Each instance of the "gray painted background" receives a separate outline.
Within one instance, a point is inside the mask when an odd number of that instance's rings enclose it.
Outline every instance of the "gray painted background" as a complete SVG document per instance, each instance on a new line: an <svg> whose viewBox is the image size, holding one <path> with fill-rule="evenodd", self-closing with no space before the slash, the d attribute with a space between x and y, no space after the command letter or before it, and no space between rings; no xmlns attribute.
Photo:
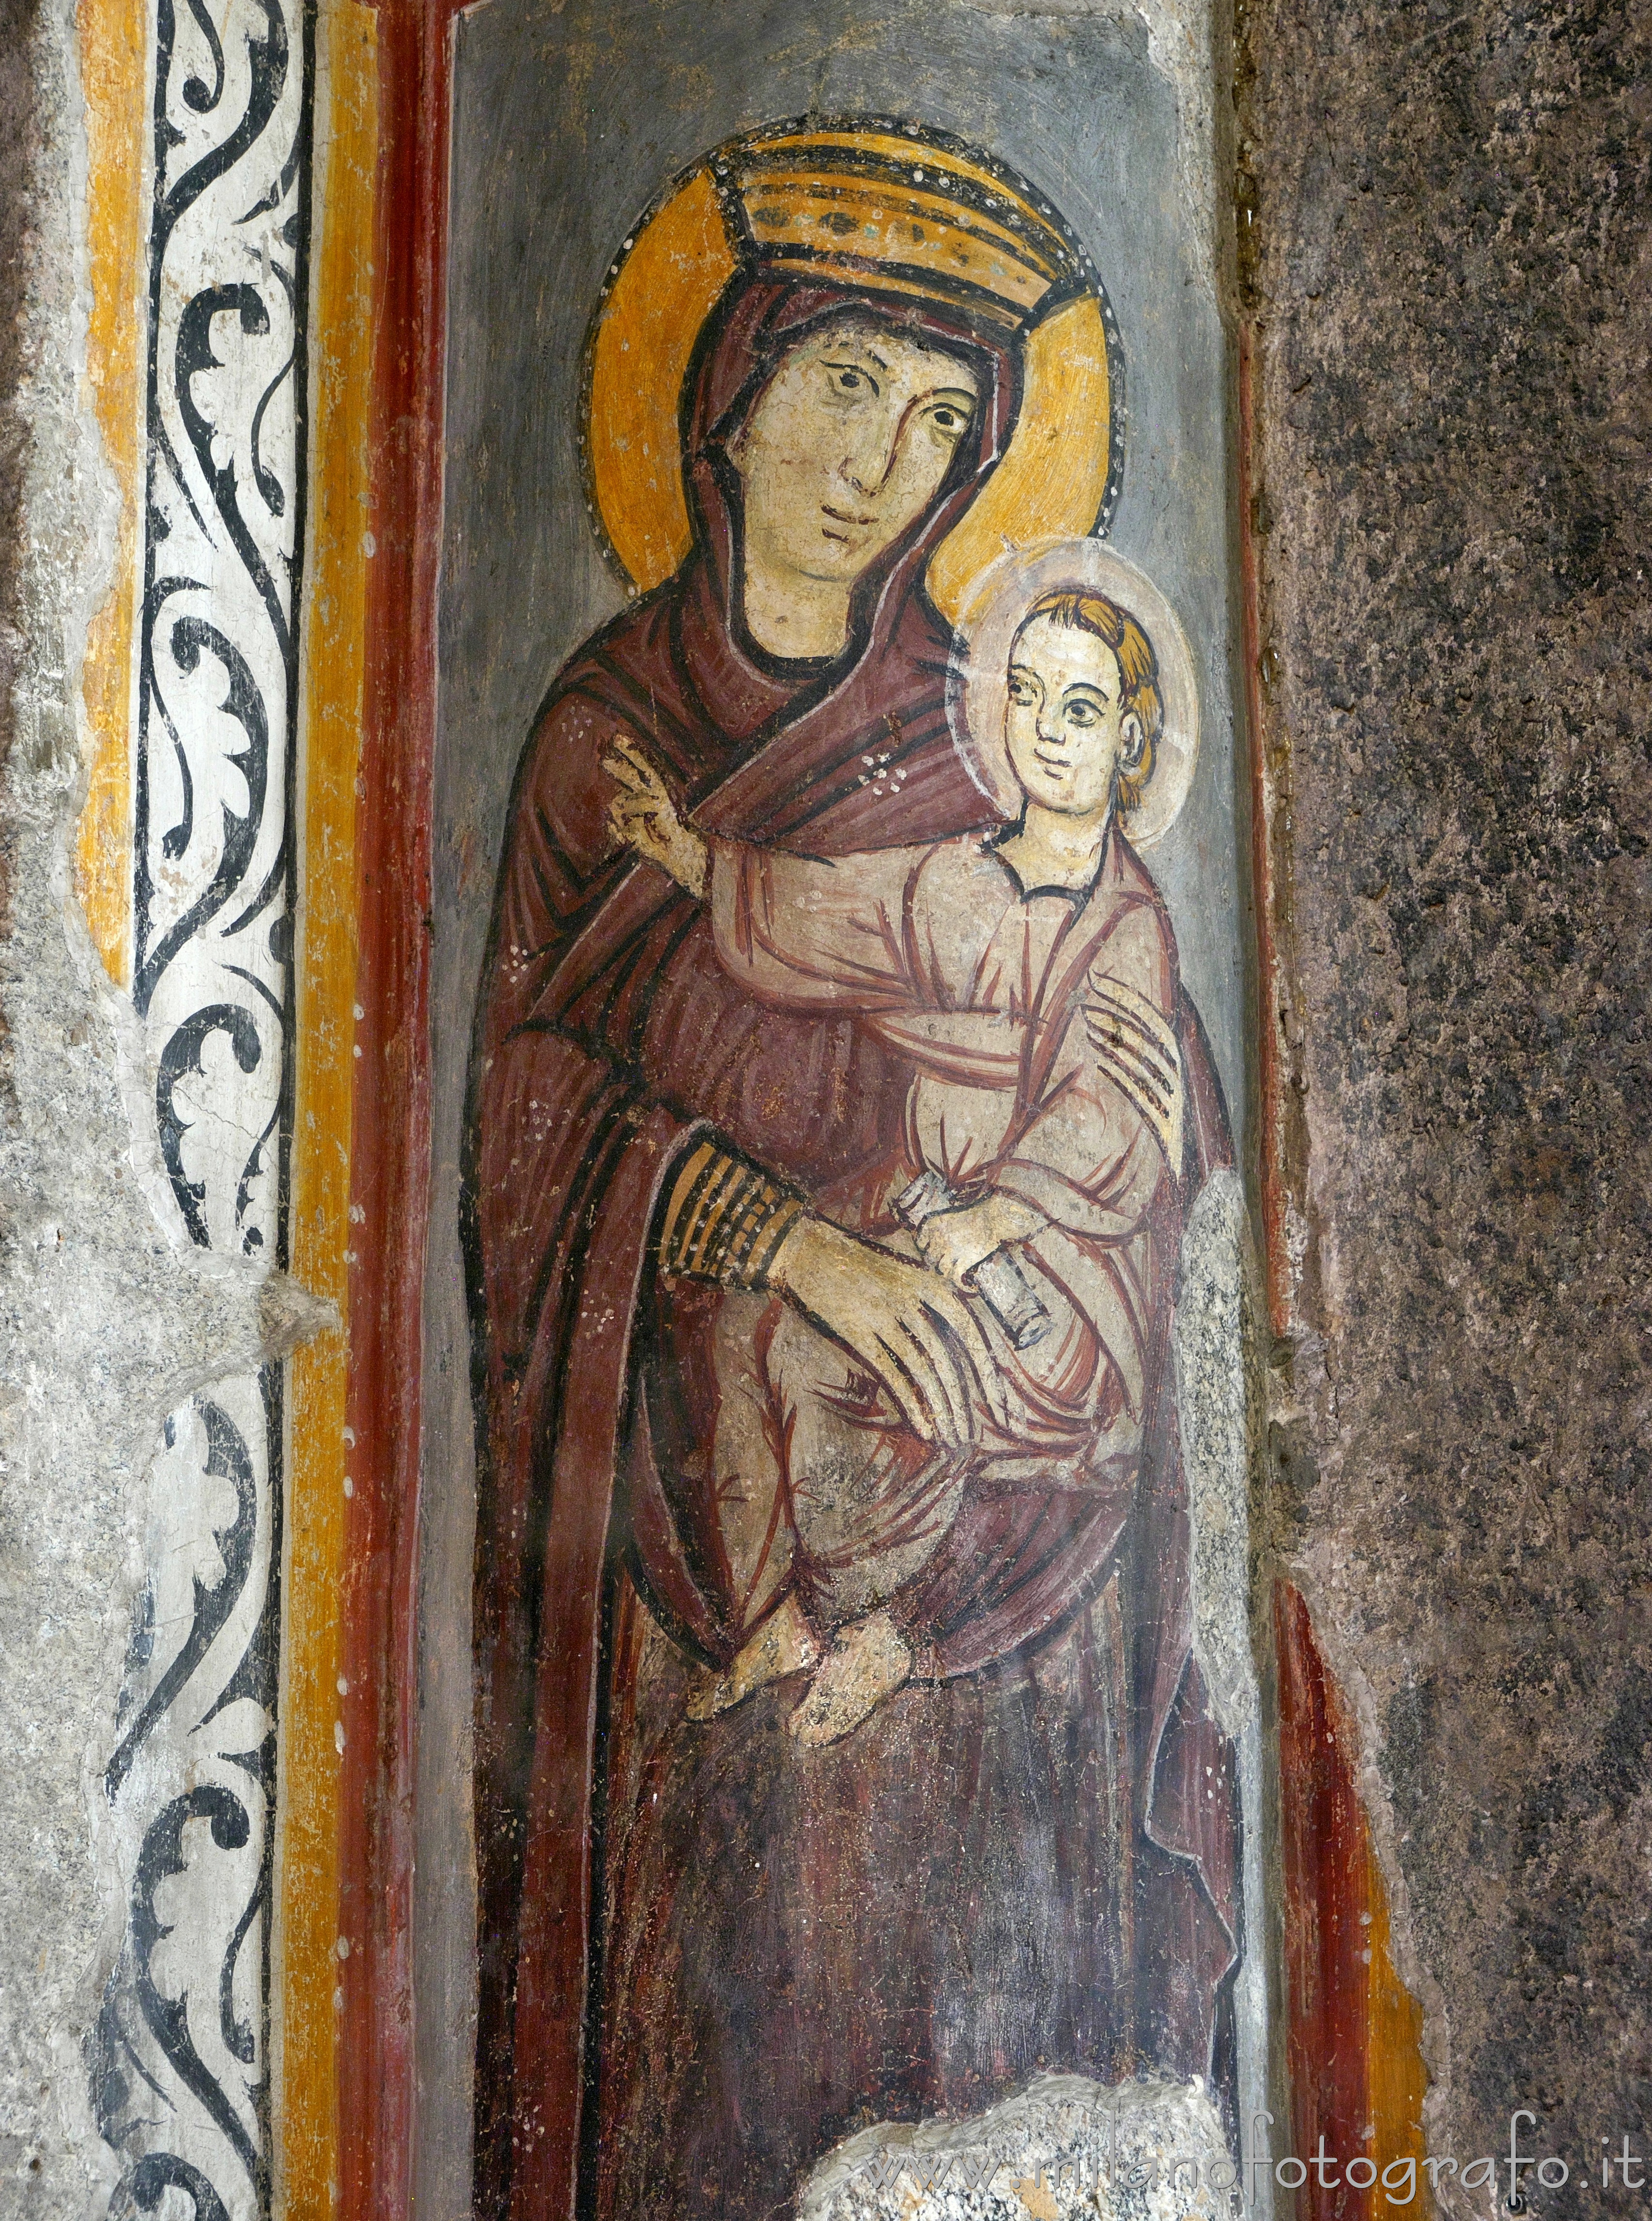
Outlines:
<svg viewBox="0 0 1652 2221"><path fill-rule="evenodd" d="M435 851L434 1174L428 1287L416 1970L420 2086L417 2210L424 2221L467 2212L472 1922L467 1779L472 1448L456 1202L465 1058L510 783L533 713L562 660L623 601L590 535L579 472L576 417L582 339L601 278L638 214L673 173L735 131L804 111L886 113L941 126L994 153L1049 195L1092 253L1122 328L1128 410L1123 481L1111 540L1160 583L1181 616L1199 667L1204 732L1194 789L1176 829L1148 858L1169 900L1189 986L1204 1013L1237 1121L1246 1110L1244 801L1232 709L1230 457L1223 335L1206 278L1211 253L1183 183L1211 159L1202 145L1178 150L1178 100L1127 4L1013 17L961 0L495 0L457 25L447 411L447 472Z"/></svg>

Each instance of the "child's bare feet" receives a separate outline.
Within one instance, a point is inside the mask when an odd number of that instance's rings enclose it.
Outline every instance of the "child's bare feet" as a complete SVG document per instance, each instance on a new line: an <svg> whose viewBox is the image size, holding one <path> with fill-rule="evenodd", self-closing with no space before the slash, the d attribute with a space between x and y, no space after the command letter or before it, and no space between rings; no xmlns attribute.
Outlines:
<svg viewBox="0 0 1652 2221"><path fill-rule="evenodd" d="M787 1595L721 1674L707 1668L698 1676L687 1701L687 1717L703 1723L738 1704L767 1683L815 1665L820 1655L819 1647L794 1595Z"/></svg>
<svg viewBox="0 0 1652 2221"><path fill-rule="evenodd" d="M885 1611L878 1611L841 1629L832 1649L814 1674L807 1694L789 1721L790 1732L806 1747L823 1747L848 1735L908 1679L913 1666L913 1651Z"/></svg>

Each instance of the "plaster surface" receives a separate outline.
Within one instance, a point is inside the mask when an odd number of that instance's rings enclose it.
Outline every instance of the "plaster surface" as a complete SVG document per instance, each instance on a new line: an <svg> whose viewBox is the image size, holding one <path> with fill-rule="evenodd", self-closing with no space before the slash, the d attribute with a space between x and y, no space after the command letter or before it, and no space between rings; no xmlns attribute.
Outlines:
<svg viewBox="0 0 1652 2221"><path fill-rule="evenodd" d="M102 1780L144 1561L148 1472L166 1414L195 1387L288 1348L313 1307L254 1267L215 1265L174 1247L150 1204L163 1179L151 1118L131 1116L141 1056L128 1002L110 987L68 888L68 841L84 780L77 684L86 624L105 587L115 545L115 494L79 385L84 369L84 153L72 9L60 0L7 0L0 13L0 2212L62 2216L105 2211L120 2169L94 2126L90 2043L123 1929L117 1855Z"/></svg>

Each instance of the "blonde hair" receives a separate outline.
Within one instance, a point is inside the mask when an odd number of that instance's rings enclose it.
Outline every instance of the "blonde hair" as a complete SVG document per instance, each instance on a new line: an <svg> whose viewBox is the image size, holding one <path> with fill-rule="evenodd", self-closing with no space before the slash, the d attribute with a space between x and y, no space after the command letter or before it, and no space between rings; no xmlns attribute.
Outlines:
<svg viewBox="0 0 1652 2221"><path fill-rule="evenodd" d="M1145 630L1131 614L1102 594L1085 588L1055 591L1041 597L1028 612L1017 631L1017 641L1033 622L1042 617L1066 628L1087 632L1100 639L1114 654L1121 673L1121 713L1135 713L1144 734L1142 760L1132 771L1119 770L1116 805L1121 816L1139 808L1153 771L1165 718L1155 653Z"/></svg>

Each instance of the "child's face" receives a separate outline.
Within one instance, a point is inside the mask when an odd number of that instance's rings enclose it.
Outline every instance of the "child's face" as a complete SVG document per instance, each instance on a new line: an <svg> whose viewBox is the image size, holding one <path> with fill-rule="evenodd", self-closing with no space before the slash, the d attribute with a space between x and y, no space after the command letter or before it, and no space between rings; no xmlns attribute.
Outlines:
<svg viewBox="0 0 1652 2221"><path fill-rule="evenodd" d="M1121 710L1122 673L1114 651L1093 634L1043 616L1025 626L1011 649L1005 737L1012 768L1029 798L1048 810L1079 816L1104 815L1113 794L1117 770L1139 760L1142 735L1139 718Z"/></svg>

